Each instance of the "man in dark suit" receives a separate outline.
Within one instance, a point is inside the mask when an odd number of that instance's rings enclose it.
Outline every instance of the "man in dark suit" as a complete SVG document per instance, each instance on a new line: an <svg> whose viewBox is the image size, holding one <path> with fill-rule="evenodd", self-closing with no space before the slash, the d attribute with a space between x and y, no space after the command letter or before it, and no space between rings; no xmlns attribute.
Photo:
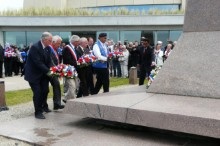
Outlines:
<svg viewBox="0 0 220 146"><path fill-rule="evenodd" d="M60 83L58 77L59 76L51 76L50 78L50 82L53 88L53 98L54 106L54 110L63 109L64 107L64 105L61 105L61 90ZM51 48L51 52L52 66L57 66L59 63L59 57L58 52L57 52L59 47L60 47L62 40L62 38L60 36L56 35L57 36L53 36L52 41L52 45L50 46Z"/></svg>
<svg viewBox="0 0 220 146"><path fill-rule="evenodd" d="M1 44L0 45L0 78L3 78L3 69L4 55L4 50Z"/></svg>
<svg viewBox="0 0 220 146"><path fill-rule="evenodd" d="M42 33L41 40L36 43L30 48L27 60L25 67L25 75L24 79L28 81L33 93L33 100L35 111L35 118L41 119L45 119L45 116L43 115L43 111L48 112L52 111L48 108L48 105L45 105L44 102L47 98L47 97L49 90L49 77L48 77L50 72L51 60L50 56L51 50L49 46L49 44L50 46L52 41L52 37L51 33L47 32L43 32L45 33Z"/></svg>
<svg viewBox="0 0 220 146"><path fill-rule="evenodd" d="M94 41L92 37L88 37L87 41L88 39L88 50L91 51L93 49Z"/></svg>
<svg viewBox="0 0 220 146"><path fill-rule="evenodd" d="M70 40L70 44L66 45L63 50L63 64L67 64L75 67L76 69L77 67L77 58L76 49L78 46L80 37L76 35L72 35L74 36L71 36ZM63 78L65 79L64 86L64 92L66 89L66 93L64 97L66 99L62 100L65 102L69 99L77 98L76 97L76 83L75 79L67 78Z"/></svg>
<svg viewBox="0 0 220 146"><path fill-rule="evenodd" d="M77 69L79 80L80 78L80 83L79 90L77 94L77 98L84 96L88 96L89 95L87 81L88 66L80 67L79 65ZM82 38L81 37L79 41L79 45L76 49L76 52L78 57L77 57L78 59L84 55L86 55L85 51L86 51L88 45L88 41L87 38L83 37Z"/></svg>
<svg viewBox="0 0 220 146"><path fill-rule="evenodd" d="M95 75L93 69L92 64L91 63L88 67L88 69L87 76L88 74L87 79L87 83L89 90L89 92L92 96L94 93L94 87L93 76ZM90 37L86 40L88 40L88 45L86 49L85 48L85 53L87 54L91 54L93 49L94 43L94 41L92 37Z"/></svg>
<svg viewBox="0 0 220 146"><path fill-rule="evenodd" d="M152 69L155 65L155 57L154 50L150 45L149 39L145 38L141 41L143 41L143 47L142 45L139 49L140 58L139 60L140 74L139 81L139 85L143 85L144 83L145 78L148 77L149 77L150 73Z"/></svg>

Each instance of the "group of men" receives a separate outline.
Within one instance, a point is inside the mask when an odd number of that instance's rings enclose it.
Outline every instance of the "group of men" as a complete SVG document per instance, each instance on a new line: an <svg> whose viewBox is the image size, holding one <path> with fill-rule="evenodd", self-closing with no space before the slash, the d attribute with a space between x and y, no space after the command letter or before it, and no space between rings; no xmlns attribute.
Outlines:
<svg viewBox="0 0 220 146"><path fill-rule="evenodd" d="M71 65L75 67L78 73L79 81L79 88L76 94L76 84L78 83L75 78L64 78L64 92L66 92L64 99L64 102L68 102L69 99L78 98L78 97L87 96L90 94L97 94L103 85L104 92L109 92L109 75L107 59L108 59L108 50L105 42L107 38L107 33L101 33L97 42L92 47L87 43L91 41L92 37L88 39L84 37L80 38L78 35L73 35L70 39L69 44L64 47L62 52L63 60L63 64ZM40 119L45 119L44 112L51 112L48 106L47 102L47 98L49 91L49 81L53 88L53 94L54 110L65 108L61 103L61 94L60 83L57 76L51 76L50 72L50 68L59 64L60 63L58 55L57 50L61 44L62 40L60 36L52 36L52 34L48 32L44 32L41 37L41 40L34 44L32 46L29 51L25 68L25 80L28 81L33 93L33 100L35 111L35 118ZM93 53L97 58L98 61L91 65L81 68L77 66L77 60L83 55L91 53L93 47ZM93 73L95 72L97 80L94 87L93 80Z"/></svg>

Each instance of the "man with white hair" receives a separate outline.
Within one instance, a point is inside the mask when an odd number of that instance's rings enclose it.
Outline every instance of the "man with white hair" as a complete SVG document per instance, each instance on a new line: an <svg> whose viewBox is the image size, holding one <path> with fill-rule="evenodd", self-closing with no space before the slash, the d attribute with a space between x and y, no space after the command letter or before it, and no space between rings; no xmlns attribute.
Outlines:
<svg viewBox="0 0 220 146"><path fill-rule="evenodd" d="M77 68L78 76L80 80L80 82L79 89L77 94L77 98L84 96L84 97L89 95L88 87L87 83L87 79L89 66L85 66L83 67L79 67ZM79 46L76 48L77 58L78 59L84 55L86 55L86 50L88 46L88 42L87 38L83 37L81 38L80 38L79 42Z"/></svg>
<svg viewBox="0 0 220 146"><path fill-rule="evenodd" d="M57 76L52 76L54 77L50 77L50 82L53 88L53 98L54 106L54 110L63 109L64 107L64 105L61 105L61 89L59 80ZM58 52L57 52L62 42L62 38L60 36L56 35L52 37L52 43L50 47L51 47L51 52L52 66L56 66L58 65L60 61L59 60Z"/></svg>
<svg viewBox="0 0 220 146"><path fill-rule="evenodd" d="M51 46L52 38L52 34L48 32L44 32L41 37L41 40L31 46L25 67L25 80L28 81L33 93L33 100L35 111L35 118L40 119L45 119L45 115L44 117L43 112L51 112L51 110L43 103L46 101L49 90L49 76L51 64L51 60L50 56L51 50L49 46L50 44Z"/></svg>
<svg viewBox="0 0 220 146"><path fill-rule="evenodd" d="M77 48L79 44L79 39L81 38L77 35L72 35L74 36L71 36L69 43L70 41L70 43L64 47L63 52L63 64L67 64L75 67L76 69L77 67L77 57L76 48ZM65 102L69 99L77 98L76 97L76 83L75 79L69 78L65 78L65 82L64 85L67 90L67 92L66 93L63 101Z"/></svg>

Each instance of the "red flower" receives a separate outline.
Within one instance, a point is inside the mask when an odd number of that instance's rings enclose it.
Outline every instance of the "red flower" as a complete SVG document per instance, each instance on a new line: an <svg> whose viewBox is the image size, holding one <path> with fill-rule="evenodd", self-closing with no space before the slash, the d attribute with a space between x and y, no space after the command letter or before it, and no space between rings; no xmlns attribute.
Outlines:
<svg viewBox="0 0 220 146"><path fill-rule="evenodd" d="M60 72L60 75L58 76L63 77L64 76L64 72Z"/></svg>
<svg viewBox="0 0 220 146"><path fill-rule="evenodd" d="M109 53L108 57L111 58L113 57L113 53Z"/></svg>
<svg viewBox="0 0 220 146"><path fill-rule="evenodd" d="M57 71L57 67L56 66L52 66L54 67L50 67L52 68L50 69L52 72L56 72Z"/></svg>
<svg viewBox="0 0 220 146"><path fill-rule="evenodd" d="M88 57L84 57L84 59L86 63L90 63L90 58Z"/></svg>
<svg viewBox="0 0 220 146"><path fill-rule="evenodd" d="M70 70L67 72L67 76L70 77L73 75L71 71Z"/></svg>
<svg viewBox="0 0 220 146"><path fill-rule="evenodd" d="M80 64L83 62L83 58L79 58L78 61Z"/></svg>

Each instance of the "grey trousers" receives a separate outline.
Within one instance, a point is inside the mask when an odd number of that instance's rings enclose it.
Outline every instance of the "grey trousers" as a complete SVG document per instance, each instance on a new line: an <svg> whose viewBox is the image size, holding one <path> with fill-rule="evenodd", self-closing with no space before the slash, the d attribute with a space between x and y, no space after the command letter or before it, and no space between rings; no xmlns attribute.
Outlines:
<svg viewBox="0 0 220 146"><path fill-rule="evenodd" d="M65 84L64 82L65 86L66 88L67 86L67 91L65 96L64 97L65 100L73 99L76 98L76 83L75 79L67 78L65 78Z"/></svg>

